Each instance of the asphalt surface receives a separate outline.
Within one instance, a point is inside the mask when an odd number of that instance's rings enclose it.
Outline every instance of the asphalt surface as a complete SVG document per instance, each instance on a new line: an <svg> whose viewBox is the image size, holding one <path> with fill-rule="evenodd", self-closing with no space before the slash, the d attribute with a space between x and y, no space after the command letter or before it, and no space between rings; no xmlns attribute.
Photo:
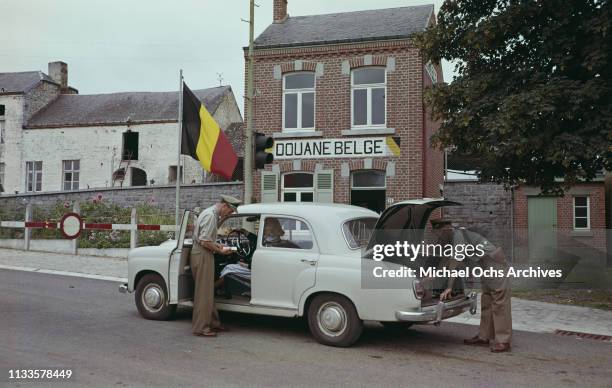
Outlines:
<svg viewBox="0 0 612 388"><path fill-rule="evenodd" d="M575 386L612 387L612 343L601 341L515 331L513 353L493 354L485 347L468 347L461 344L462 339L474 334L475 326L445 323L439 327L419 325L394 335L376 323L368 323L361 340L352 348L333 348L318 344L309 335L306 324L302 320L223 313L222 321L232 330L215 338L193 337L190 330L191 310L182 308L175 320L166 322L148 321L141 318L135 308L133 295L118 294L117 283L105 281L14 271L0 270L0 386L129 386L342 386L408 386L441 387L533 386L544 387ZM61 381L8 381L8 369L47 369L68 368L73 370L72 379Z"/></svg>

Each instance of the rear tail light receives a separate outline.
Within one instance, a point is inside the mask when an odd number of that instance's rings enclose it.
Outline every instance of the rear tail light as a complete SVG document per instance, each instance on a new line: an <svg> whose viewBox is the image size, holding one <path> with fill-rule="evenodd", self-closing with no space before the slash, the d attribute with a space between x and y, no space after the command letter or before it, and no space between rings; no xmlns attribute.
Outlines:
<svg viewBox="0 0 612 388"><path fill-rule="evenodd" d="M422 283L418 280L414 280L413 285L413 290L416 298L420 300L421 299L422 299L425 294L425 289Z"/></svg>

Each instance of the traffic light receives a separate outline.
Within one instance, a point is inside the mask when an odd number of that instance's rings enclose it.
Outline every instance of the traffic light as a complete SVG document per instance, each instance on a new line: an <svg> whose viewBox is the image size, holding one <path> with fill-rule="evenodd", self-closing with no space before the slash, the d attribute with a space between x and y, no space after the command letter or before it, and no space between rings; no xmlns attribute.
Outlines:
<svg viewBox="0 0 612 388"><path fill-rule="evenodd" d="M267 152L268 149L273 147L274 143L273 138L265 135L261 133L255 133L255 144L254 161L255 169L264 169L266 164L272 163L274 158L272 153Z"/></svg>

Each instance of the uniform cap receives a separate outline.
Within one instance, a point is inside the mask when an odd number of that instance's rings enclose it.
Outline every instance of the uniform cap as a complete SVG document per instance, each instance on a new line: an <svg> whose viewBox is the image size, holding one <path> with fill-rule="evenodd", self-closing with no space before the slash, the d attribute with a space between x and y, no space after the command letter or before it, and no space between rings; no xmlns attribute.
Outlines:
<svg viewBox="0 0 612 388"><path fill-rule="evenodd" d="M233 196L225 195L222 194L220 197L221 201L227 203L227 204L235 209L241 204L241 201Z"/></svg>

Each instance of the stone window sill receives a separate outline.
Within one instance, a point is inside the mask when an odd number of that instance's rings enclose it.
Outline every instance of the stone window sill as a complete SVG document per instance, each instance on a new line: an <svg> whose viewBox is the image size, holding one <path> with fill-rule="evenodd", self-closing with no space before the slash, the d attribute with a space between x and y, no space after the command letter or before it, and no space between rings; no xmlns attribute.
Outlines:
<svg viewBox="0 0 612 388"><path fill-rule="evenodd" d="M571 236L576 237L593 237L593 232L589 230L574 230L571 232Z"/></svg>
<svg viewBox="0 0 612 388"><path fill-rule="evenodd" d="M363 129L356 129L342 130L341 133L344 136L353 136L374 135L395 135L395 128L365 128Z"/></svg>
<svg viewBox="0 0 612 388"><path fill-rule="evenodd" d="M303 131L295 130L297 131L292 131L274 132L272 135L273 138L300 138L323 137L322 131L317 131L307 130Z"/></svg>

